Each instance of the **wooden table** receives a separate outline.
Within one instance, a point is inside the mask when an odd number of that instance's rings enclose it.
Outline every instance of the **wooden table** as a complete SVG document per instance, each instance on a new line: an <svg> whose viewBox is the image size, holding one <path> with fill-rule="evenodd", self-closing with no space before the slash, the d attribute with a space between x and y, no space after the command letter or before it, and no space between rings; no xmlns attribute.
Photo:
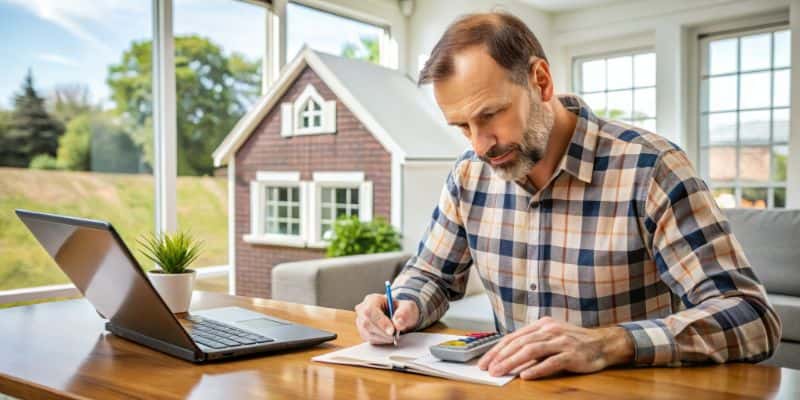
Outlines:
<svg viewBox="0 0 800 400"><path fill-rule="evenodd" d="M221 363L195 365L145 348L105 333L103 323L86 300L71 300L0 310L0 392L22 398L204 398L244 399L251 398L378 399L423 398L427 400L478 398L519 399L572 398L672 398L704 400L742 398L800 398L800 371L748 364L666 369L616 369L586 376L566 376L531 382L517 379L501 388L453 381L413 374L310 362L312 356L360 343L360 339L355 329L353 312L260 299L254 299L207 292L195 292L192 309L235 305L338 333L338 340L313 348ZM461 333L437 324L431 331Z"/></svg>

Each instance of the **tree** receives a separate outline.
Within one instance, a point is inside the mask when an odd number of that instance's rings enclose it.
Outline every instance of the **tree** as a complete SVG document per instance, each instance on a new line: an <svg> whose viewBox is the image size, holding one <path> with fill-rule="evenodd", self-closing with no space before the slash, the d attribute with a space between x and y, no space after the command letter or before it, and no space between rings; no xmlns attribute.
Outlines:
<svg viewBox="0 0 800 400"><path fill-rule="evenodd" d="M345 43L343 46L340 54L344 57L354 59L359 59L364 60L378 64L380 62L379 43L378 38L370 36L360 36L360 45L350 42Z"/></svg>
<svg viewBox="0 0 800 400"><path fill-rule="evenodd" d="M241 54L235 54L230 57L224 55L221 48L207 39L195 35L175 37L175 65L177 96L178 151L178 173L182 175L213 174L212 153L260 92L261 80L258 64L247 61ZM152 41L132 42L130 48L124 52L120 63L110 66L107 82L110 87L117 111L134 126L143 127L152 125L152 73ZM147 142L140 137L148 133L139 129L139 133L134 135L134 141L143 144Z"/></svg>
<svg viewBox="0 0 800 400"><path fill-rule="evenodd" d="M22 85L21 92L14 96L14 108L7 129L0 131L0 165L19 167L27 167L34 156L41 154L55 156L58 145L58 139L64 133L64 128L60 121L54 118L46 111L43 99L34 88L32 72L29 70Z"/></svg>
<svg viewBox="0 0 800 400"><path fill-rule="evenodd" d="M87 113L73 118L67 125L66 133L61 137L57 154L58 165L62 168L72 170L89 170L91 166L90 152L91 136L90 117Z"/></svg>
<svg viewBox="0 0 800 400"><path fill-rule="evenodd" d="M101 112L100 107L95 105L91 104L89 90L87 86L83 84L76 83L74 84L64 84L56 86L48 99L48 111L66 125L73 119L81 115L93 112Z"/></svg>

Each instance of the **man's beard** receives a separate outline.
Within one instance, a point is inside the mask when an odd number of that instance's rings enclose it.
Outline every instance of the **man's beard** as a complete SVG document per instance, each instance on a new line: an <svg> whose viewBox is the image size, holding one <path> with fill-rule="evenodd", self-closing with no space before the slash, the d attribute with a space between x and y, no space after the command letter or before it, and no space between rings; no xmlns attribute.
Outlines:
<svg viewBox="0 0 800 400"><path fill-rule="evenodd" d="M491 166L493 170L501 179L509 181L517 181L523 179L538 162L543 158L549 136L554 124L554 113L546 108L541 99L540 91L529 90L530 110L526 128L521 142L503 146L497 144L479 158ZM510 150L516 153L515 158L498 166L491 165L490 159L507 154Z"/></svg>

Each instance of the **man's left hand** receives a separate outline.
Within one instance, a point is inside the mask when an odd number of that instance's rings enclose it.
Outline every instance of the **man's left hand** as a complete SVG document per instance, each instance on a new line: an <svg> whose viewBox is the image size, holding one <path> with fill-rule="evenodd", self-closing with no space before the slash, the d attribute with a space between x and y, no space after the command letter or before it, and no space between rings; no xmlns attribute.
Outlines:
<svg viewBox="0 0 800 400"><path fill-rule="evenodd" d="M545 317L506 336L479 360L478 366L483 370L488 370L492 376L500 376L508 374L519 374L522 379L536 379L564 372L586 373L595 372L613 365L632 362L634 357L634 344L623 327L581 328L549 317Z"/></svg>

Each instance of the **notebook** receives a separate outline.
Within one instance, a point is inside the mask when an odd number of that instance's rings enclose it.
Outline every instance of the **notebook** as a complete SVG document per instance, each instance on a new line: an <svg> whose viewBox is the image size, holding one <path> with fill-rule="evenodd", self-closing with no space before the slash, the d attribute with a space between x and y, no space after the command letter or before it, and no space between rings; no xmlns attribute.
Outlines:
<svg viewBox="0 0 800 400"><path fill-rule="evenodd" d="M458 339L460 336L441 334L417 333L410 333L402 336L397 347L390 345L373 345L366 343L328 353L312 358L312 361L385 369L391 369L450 379L497 386L502 386L514 379L513 374L494 378L486 371L480 370L477 364L478 358L466 363L458 363L442 361L431 355L429 351L430 347L445 341Z"/></svg>

